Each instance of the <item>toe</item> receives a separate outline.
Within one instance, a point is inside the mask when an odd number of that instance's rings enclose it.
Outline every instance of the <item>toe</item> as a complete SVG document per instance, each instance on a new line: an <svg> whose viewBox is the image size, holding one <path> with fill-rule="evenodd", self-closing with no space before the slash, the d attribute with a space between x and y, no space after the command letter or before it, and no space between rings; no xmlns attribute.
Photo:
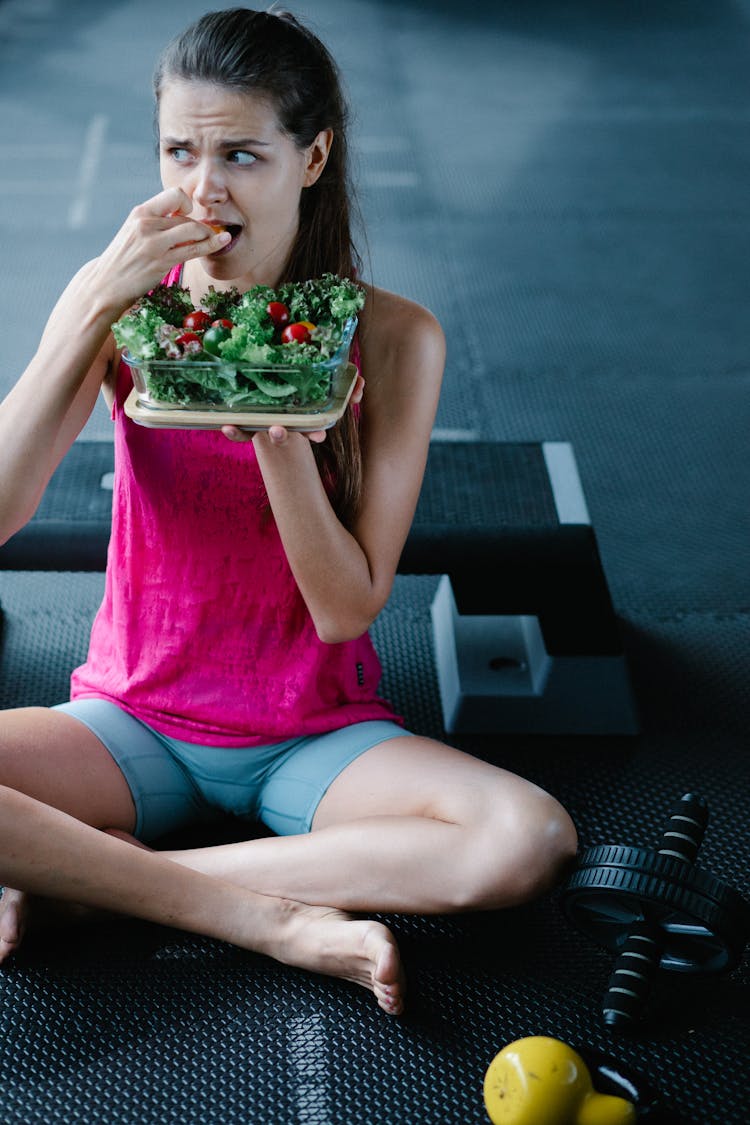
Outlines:
<svg viewBox="0 0 750 1125"><path fill-rule="evenodd" d="M17 891L6 889L0 902L0 963L11 956L21 943L25 927L25 898Z"/></svg>
<svg viewBox="0 0 750 1125"><path fill-rule="evenodd" d="M398 948L393 941L387 941L381 950L376 963L373 975L373 989L381 1007L390 1014L399 1015L404 1009L404 1003L405 981Z"/></svg>

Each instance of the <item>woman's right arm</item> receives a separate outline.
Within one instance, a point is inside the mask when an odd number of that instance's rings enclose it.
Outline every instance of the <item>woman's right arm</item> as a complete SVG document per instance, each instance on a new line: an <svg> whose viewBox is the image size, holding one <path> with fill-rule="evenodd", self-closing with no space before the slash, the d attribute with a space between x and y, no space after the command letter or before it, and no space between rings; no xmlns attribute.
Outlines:
<svg viewBox="0 0 750 1125"><path fill-rule="evenodd" d="M89 418L102 385L113 375L116 351L109 327L136 299L155 285L173 266L194 257L215 252L224 242L226 237L187 217L192 204L180 189L169 189L135 208L103 254L79 270L54 307L36 353L20 379L0 405L0 544L9 538L32 518L52 473Z"/></svg>
<svg viewBox="0 0 750 1125"><path fill-rule="evenodd" d="M89 262L71 281L52 312L35 356L0 407L0 542L4 542L31 519L53 472L90 415L114 354L110 326L119 313L113 314L91 289L91 278L95 263Z"/></svg>

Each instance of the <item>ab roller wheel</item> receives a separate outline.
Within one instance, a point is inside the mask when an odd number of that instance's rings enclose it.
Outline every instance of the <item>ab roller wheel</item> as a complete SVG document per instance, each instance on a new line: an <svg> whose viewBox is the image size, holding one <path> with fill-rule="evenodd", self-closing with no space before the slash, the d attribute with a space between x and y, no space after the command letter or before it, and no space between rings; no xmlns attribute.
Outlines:
<svg viewBox="0 0 750 1125"><path fill-rule="evenodd" d="M750 933L750 902L723 882L693 865L708 821L706 802L686 793L674 809L657 851L618 845L606 845L584 849L562 893L562 908L569 921L617 957L603 1006L604 1022L615 1030L629 1030L640 1017L655 972L659 969L691 973L710 973L730 970L740 962Z"/></svg>

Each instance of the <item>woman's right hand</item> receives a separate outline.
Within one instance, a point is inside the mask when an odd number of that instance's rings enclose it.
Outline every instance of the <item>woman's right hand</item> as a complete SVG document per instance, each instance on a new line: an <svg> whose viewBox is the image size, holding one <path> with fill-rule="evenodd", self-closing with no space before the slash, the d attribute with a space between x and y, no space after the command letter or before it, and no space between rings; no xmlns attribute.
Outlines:
<svg viewBox="0 0 750 1125"><path fill-rule="evenodd" d="M169 188L134 208L112 241L96 261L92 274L99 302L103 301L116 317L157 284L171 268L190 259L215 253L231 239L226 232L216 232L204 223L189 218L193 203L181 188Z"/></svg>

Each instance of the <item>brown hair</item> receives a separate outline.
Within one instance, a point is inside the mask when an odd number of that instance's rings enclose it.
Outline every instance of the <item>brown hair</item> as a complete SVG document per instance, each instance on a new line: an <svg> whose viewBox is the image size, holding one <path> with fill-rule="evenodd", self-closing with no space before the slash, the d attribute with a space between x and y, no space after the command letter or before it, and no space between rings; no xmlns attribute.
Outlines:
<svg viewBox="0 0 750 1125"><path fill-rule="evenodd" d="M302 281L329 272L352 278L361 272L361 260L352 236L353 193L350 180L347 141L348 114L337 65L323 43L288 11L263 12L242 8L234 8L205 14L168 44L157 63L153 79L157 106L163 85L170 78L205 81L240 92L269 96L275 106L281 128L301 150L307 148L321 131L330 128L334 136L327 163L316 184L302 190L299 230L280 281ZM361 493L361 455L357 422L350 408L328 434L325 442L312 445L317 464L339 518L348 526L356 515Z"/></svg>

